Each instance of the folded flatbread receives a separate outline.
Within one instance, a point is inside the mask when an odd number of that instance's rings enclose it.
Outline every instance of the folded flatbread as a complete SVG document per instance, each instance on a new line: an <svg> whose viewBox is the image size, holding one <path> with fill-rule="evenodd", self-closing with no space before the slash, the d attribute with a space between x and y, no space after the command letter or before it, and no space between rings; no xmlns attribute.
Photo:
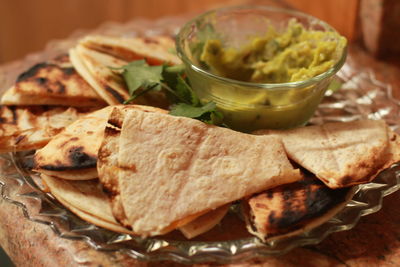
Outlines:
<svg viewBox="0 0 400 267"><path fill-rule="evenodd" d="M121 75L120 71L114 69L128 64L128 62L117 58L113 56L93 50L89 49L82 45L79 45L70 50L70 56L74 66L82 77L86 80L109 105L115 105L123 103L130 98L126 84ZM155 106L164 108L168 106L169 104L164 93L160 92L149 92L137 98L131 103Z"/></svg>
<svg viewBox="0 0 400 267"><path fill-rule="evenodd" d="M299 180L301 176L298 170L294 169L288 159L279 138L271 136L258 136L245 134L222 128L205 124L196 120L157 113L150 113L134 110L130 110L125 114L120 135L118 160L119 170L118 179L121 201L127 220L133 231L143 236L163 234L166 230L178 228L207 212L248 195L279 185Z"/></svg>
<svg viewBox="0 0 400 267"><path fill-rule="evenodd" d="M8 90L4 93L1 100L1 104L6 105L50 105L73 106L103 106L107 104L76 71L69 60L68 55L64 55L53 60L35 65L20 75L17 79L16 83Z"/></svg>
<svg viewBox="0 0 400 267"><path fill-rule="evenodd" d="M84 180L96 178L98 176L96 171L97 153L101 143L105 126L109 115L113 107L107 107L89 114L76 121L68 127L61 133L56 136L44 147L36 152L34 158L34 170L38 172L66 179L75 180Z"/></svg>
<svg viewBox="0 0 400 267"><path fill-rule="evenodd" d="M110 106L86 115L73 123L62 132L56 136L44 147L35 153L33 165L35 171L49 175L51 175L70 180L85 180L97 178L98 174L96 168L98 151L103 140L104 132L107 122L109 116L114 107ZM161 110L153 107L136 105L123 105L115 107L123 109L156 110Z"/></svg>
<svg viewBox="0 0 400 267"><path fill-rule="evenodd" d="M97 166L99 178L104 190L107 194L111 202L112 212L117 221L126 227L130 228L121 200L118 182L119 170L120 170L118 161L120 133L124 117L129 108L124 107L120 108L115 108L109 117L105 132L103 141L98 154L98 161ZM229 205L226 205L215 210L209 212L180 227L179 230L189 239L197 236L211 229L222 219L229 209ZM157 112L166 114L168 111L149 107L144 112ZM174 230L174 228L169 228L168 230Z"/></svg>
<svg viewBox="0 0 400 267"><path fill-rule="evenodd" d="M318 126L312 126L283 131L276 131L266 130L255 132L258 134L271 134L279 136L283 142L289 158L314 174L331 188L339 188L367 182L371 181L379 172L400 160L400 155L399 151L400 147L399 138L395 133L389 130L385 122L381 120L362 120L350 122L329 123Z"/></svg>
<svg viewBox="0 0 400 267"><path fill-rule="evenodd" d="M118 222L127 227L131 227L127 221L125 213L121 202L119 186L118 184L119 166L118 160L120 135L123 119L128 110L133 108L129 106L122 106L114 108L108 119L107 125L104 132L104 137L100 148L98 152L98 162L97 167L99 179L110 198L113 213ZM136 106L143 109L144 112L157 112L166 114L168 111L152 107Z"/></svg>
<svg viewBox="0 0 400 267"><path fill-rule="evenodd" d="M88 112L84 110L79 111L75 108L57 107L52 108L41 106L23 106L19 107L13 106L0 106L0 153L37 149L38 149L46 145L50 140L54 136L80 117Z"/></svg>
<svg viewBox="0 0 400 267"><path fill-rule="evenodd" d="M126 61L132 61L141 59L145 59L151 65L160 65L165 63L170 64L180 64L181 62L178 56L171 51L175 51L175 44L174 39L168 36L135 37L130 38L126 37L98 36L88 36L80 41L80 44L91 49L111 55L112 55Z"/></svg>
<svg viewBox="0 0 400 267"><path fill-rule="evenodd" d="M299 234L315 227L327 221L343 208L353 195L353 191L351 188L331 189L325 185L311 174L307 174L303 180L289 184L279 186L265 191L252 197L242 201L243 210L245 211L247 226L249 231L264 240L269 239L278 239L289 236Z"/></svg>
<svg viewBox="0 0 400 267"><path fill-rule="evenodd" d="M123 103L125 100L129 99L129 95L122 77L119 73L112 69L121 67L127 64L127 62L106 54L91 50L81 45L77 45L75 48L71 49L69 53L72 63L78 72L95 90L109 105L115 105Z"/></svg>
<svg viewBox="0 0 400 267"><path fill-rule="evenodd" d="M117 232L133 234L133 232L121 226L114 218L111 212L111 209L108 197L103 192L100 184L96 180L86 181L69 181L42 174L41 177L43 182L48 188L53 196L62 204L79 217L95 225Z"/></svg>

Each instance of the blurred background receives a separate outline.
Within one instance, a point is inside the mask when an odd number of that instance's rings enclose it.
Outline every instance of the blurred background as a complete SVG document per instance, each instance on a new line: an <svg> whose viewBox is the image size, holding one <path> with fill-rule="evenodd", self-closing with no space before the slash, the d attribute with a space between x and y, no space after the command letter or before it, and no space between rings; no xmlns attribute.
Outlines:
<svg viewBox="0 0 400 267"><path fill-rule="evenodd" d="M36 0L32 1L20 0L0 0L0 64L6 62L18 59L30 52L41 50L49 40L68 37L76 29L92 29L106 21L112 21L125 22L133 19L144 18L151 20L166 16L175 16L189 13L194 15L208 9L226 6L243 4L278 5L294 8L306 12L326 21L336 28L342 34L351 40L356 38L356 28L359 0L233 0L82 0Z"/></svg>

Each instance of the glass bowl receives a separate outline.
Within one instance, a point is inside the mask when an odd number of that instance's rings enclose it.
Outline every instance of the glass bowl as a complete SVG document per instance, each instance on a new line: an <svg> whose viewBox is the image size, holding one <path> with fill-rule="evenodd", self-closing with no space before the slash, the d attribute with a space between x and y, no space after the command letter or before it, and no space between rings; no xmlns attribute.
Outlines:
<svg viewBox="0 0 400 267"><path fill-rule="evenodd" d="M214 10L203 14L186 23L180 31L177 37L177 51L186 67L187 76L193 88L203 102L214 101L219 109L224 115L224 122L230 127L234 129L247 132L252 130L269 128L276 129L292 128L306 124L314 113L334 75L343 65L346 59L346 41L328 24L316 18L299 12L278 8L255 6L241 6ZM272 27L278 32L283 32L294 19L307 30L314 30L333 33L329 41L333 41L336 45L333 55L334 65L324 72L314 77L302 81L279 83L258 83L235 80L217 75L200 59L205 44L209 40L219 40L224 49L239 49L251 43L254 38L266 36L268 30Z"/></svg>

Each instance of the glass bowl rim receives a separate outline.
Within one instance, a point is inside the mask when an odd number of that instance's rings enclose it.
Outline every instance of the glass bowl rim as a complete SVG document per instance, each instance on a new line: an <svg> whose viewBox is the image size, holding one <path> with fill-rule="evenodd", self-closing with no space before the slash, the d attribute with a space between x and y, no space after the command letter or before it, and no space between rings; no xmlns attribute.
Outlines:
<svg viewBox="0 0 400 267"><path fill-rule="evenodd" d="M311 15L294 10L269 6L251 5L239 5L235 6L213 9L203 13L186 22L183 27L180 28L175 40L177 53L185 65L186 65L193 69L194 71L214 80L235 85L247 87L254 89L271 90L283 90L308 87L316 84L324 80L329 78L338 72L345 63L347 55L347 43L343 46L340 57L333 66L326 71L318 75L303 81L280 83L260 83L246 82L228 78L213 74L193 64L186 54L181 44L183 40L183 34L189 30L194 23L212 14L223 11L224 12L239 10L251 9L268 11L278 13L285 13L287 14L305 18L309 21L314 21L329 31L336 33L341 36L331 25Z"/></svg>

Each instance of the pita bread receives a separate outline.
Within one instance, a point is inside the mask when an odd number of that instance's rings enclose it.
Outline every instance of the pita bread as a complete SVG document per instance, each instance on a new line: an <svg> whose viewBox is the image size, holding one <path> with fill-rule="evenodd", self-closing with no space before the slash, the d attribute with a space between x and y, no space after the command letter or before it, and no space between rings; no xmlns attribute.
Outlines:
<svg viewBox="0 0 400 267"><path fill-rule="evenodd" d="M110 68L118 68L127 64L127 62L116 58L109 55L85 48L81 45L79 45L69 51L70 57L74 66L78 72L95 90L109 105L115 105L123 103L125 100L129 99L129 95L122 77L115 71Z"/></svg>
<svg viewBox="0 0 400 267"><path fill-rule="evenodd" d="M288 183L301 179L299 171L294 169L287 158L279 138L271 136L258 136L245 134L226 129L208 125L196 120L157 113L146 113L134 110L129 110L124 118L120 137L118 162L120 170L118 180L122 204L128 220L134 232L144 236L161 234L166 229L180 220L191 216L195 218L199 215L246 196L280 184Z"/></svg>
<svg viewBox="0 0 400 267"><path fill-rule="evenodd" d="M0 106L0 153L37 149L38 149L46 145L52 137L62 131L67 126L86 113L85 111L80 112L74 108L64 108L60 107L56 108L51 108L39 106L28 107Z"/></svg>
<svg viewBox="0 0 400 267"><path fill-rule="evenodd" d="M283 131L258 131L257 134L273 134L281 137L289 157L294 161L309 171L313 173L327 185L331 188L339 188L367 182L371 181L378 173L400 159L398 149L399 145L389 141L389 131L385 122L381 120L361 120L359 121L336 123L329 123L319 126L312 126Z"/></svg>
<svg viewBox="0 0 400 267"><path fill-rule="evenodd" d="M108 194L111 201L111 204L114 217L123 225L127 227L130 227L126 220L126 216L120 201L118 181L119 166L118 161L119 143L120 131L125 113L133 107L130 106L125 106L121 107L115 107L109 116L102 143L98 153L98 162L97 167L99 179L103 186L103 187ZM152 107L140 106L134 106L138 109L141 109L145 112L158 112L166 114L168 111Z"/></svg>
<svg viewBox="0 0 400 267"><path fill-rule="evenodd" d="M91 49L111 55L112 55L126 61L132 61L141 59L145 59L151 65L161 65L165 63L173 64L181 64L179 57L170 51L175 49L175 40L168 36L137 37L129 38L106 36L88 36L80 41L80 44Z"/></svg>
<svg viewBox="0 0 400 267"><path fill-rule="evenodd" d="M42 174L41 177L53 196L66 207L78 216L87 221L101 227L117 232L133 234L133 232L123 227L116 222L111 212L111 208L107 196L102 191L100 184L96 181L69 181Z"/></svg>
<svg viewBox="0 0 400 267"><path fill-rule="evenodd" d="M103 140L104 132L109 115L114 107L110 106L86 115L69 126L61 133L56 136L44 147L36 152L34 158L34 170L38 172L70 180L84 180L97 178L98 174L96 168L98 151ZM161 110L153 107L134 105L122 105L116 107L123 109L156 110Z"/></svg>
<svg viewBox="0 0 400 267"><path fill-rule="evenodd" d="M315 176L308 174L305 179L297 182L280 186L267 190L248 199L242 202L245 212L247 220L247 226L249 231L264 240L278 239L302 233L315 227L327 221L343 208L353 195L353 191L351 188L331 189L315 178Z"/></svg>
<svg viewBox="0 0 400 267"><path fill-rule="evenodd" d="M127 221L125 212L121 201L120 192L118 185L118 177L119 169L118 164L119 138L124 116L128 108L114 108L108 120L108 124L105 130L104 138L98 154L98 164L97 164L99 179L102 184L104 189L111 201L112 212L117 221L126 227L130 227L129 222ZM197 218L178 229L189 239L208 231L218 223L224 216L230 207L227 205L205 214ZM166 114L167 111L155 108L150 112L158 112ZM171 228L170 230L175 230Z"/></svg>
<svg viewBox="0 0 400 267"><path fill-rule="evenodd" d="M83 78L81 78L70 63L68 54L47 62L41 63L35 65L18 77L15 85L5 92L0 102L5 105L50 105L73 106L104 106L106 104Z"/></svg>
<svg viewBox="0 0 400 267"><path fill-rule="evenodd" d="M115 105L123 103L130 98L125 82L119 72L112 69L124 66L129 63L127 62L106 54L91 50L81 45L79 45L70 51L70 56L75 68L76 68L79 73L96 91L109 105ZM169 103L164 93L153 91L136 98L132 103L144 105L149 105L164 108L168 107Z"/></svg>
<svg viewBox="0 0 400 267"><path fill-rule="evenodd" d="M68 127L61 133L53 138L47 145L35 153L34 160L35 171L51 175L55 175L65 179L92 179L97 177L97 171L91 171L96 169L97 153L101 143L105 126L107 121L108 116L112 110L112 107L107 107L89 114L76 121ZM94 175L88 176L80 172L84 170ZM71 173L71 171L75 172L76 176Z"/></svg>

